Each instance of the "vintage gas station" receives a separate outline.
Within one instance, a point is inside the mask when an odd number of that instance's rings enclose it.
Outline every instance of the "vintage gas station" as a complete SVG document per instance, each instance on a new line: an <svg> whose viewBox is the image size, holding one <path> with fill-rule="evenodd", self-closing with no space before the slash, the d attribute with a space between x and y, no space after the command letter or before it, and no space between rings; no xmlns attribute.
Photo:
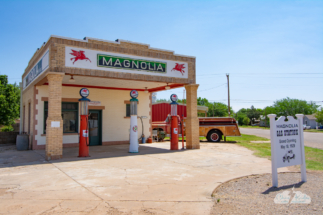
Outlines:
<svg viewBox="0 0 323 215"><path fill-rule="evenodd" d="M173 51L153 48L149 45L122 40L111 41L91 38L77 39L55 36L51 36L33 55L22 77L21 120L21 133L29 134L29 145L32 150L45 149L47 160L60 159L63 155L63 147L80 147L80 156L88 156L86 150L81 152L82 144L86 146L128 144L134 139L138 142L141 136L152 137L152 93L185 86L187 103L186 132L186 149L199 149L199 135L197 110L196 57L175 54ZM136 148L130 144L129 152L138 152ZM130 92L137 92L135 96L131 96Z"/></svg>

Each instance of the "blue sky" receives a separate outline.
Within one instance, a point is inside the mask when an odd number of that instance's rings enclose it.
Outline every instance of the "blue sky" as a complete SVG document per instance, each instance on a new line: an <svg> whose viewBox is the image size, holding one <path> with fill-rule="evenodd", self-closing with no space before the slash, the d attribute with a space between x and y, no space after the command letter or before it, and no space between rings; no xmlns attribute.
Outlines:
<svg viewBox="0 0 323 215"><path fill-rule="evenodd" d="M253 105L259 109L272 104L276 100L288 97L317 102L323 106L323 1L179 1L61 1L12 1L0 1L0 38L1 42L0 57L0 74L8 74L10 83L20 82L22 74L34 52L52 35L57 35L81 39L86 36L90 37L110 40L121 39L150 44L152 47L173 50L179 54L196 56L197 82L200 86L197 95L212 101L227 103L227 96L226 73L230 73L230 89L231 105L235 111ZM171 93L177 93L180 99L183 94L182 88L158 93L157 98L168 98Z"/></svg>

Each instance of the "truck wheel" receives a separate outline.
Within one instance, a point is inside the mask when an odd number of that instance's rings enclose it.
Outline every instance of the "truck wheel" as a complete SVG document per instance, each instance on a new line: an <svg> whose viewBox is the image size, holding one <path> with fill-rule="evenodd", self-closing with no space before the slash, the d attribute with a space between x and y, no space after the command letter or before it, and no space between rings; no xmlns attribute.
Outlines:
<svg viewBox="0 0 323 215"><path fill-rule="evenodd" d="M222 138L222 136L220 132L216 131L210 131L207 137L208 141L211 142L220 142L220 141Z"/></svg>

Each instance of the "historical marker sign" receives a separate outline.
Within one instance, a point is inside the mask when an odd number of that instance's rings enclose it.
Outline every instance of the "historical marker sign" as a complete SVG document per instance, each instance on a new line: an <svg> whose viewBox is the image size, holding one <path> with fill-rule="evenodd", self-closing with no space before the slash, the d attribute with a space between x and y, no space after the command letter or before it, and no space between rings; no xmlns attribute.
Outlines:
<svg viewBox="0 0 323 215"><path fill-rule="evenodd" d="M272 144L276 144L276 149L277 167L285 167L295 165L301 165L301 145L299 127L303 127L292 117L288 117L288 121L285 121L285 117L280 117L276 122L274 127L276 131L274 135L275 136L274 140L276 141Z"/></svg>
<svg viewBox="0 0 323 215"><path fill-rule="evenodd" d="M290 166L297 165L301 165L302 177L302 181L306 181L306 177L305 156L304 149L303 126L302 128L303 120L303 114L297 114L297 121L293 116L288 116L286 121L286 117L282 116L276 121L275 120L276 114L269 114L270 122L271 147L272 167L273 186L277 187L278 183L277 168Z"/></svg>

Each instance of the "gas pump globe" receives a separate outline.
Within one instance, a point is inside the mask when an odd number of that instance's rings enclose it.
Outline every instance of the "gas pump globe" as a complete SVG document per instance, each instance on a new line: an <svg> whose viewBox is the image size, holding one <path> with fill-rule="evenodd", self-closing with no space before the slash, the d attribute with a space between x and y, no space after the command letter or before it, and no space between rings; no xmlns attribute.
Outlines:
<svg viewBox="0 0 323 215"><path fill-rule="evenodd" d="M137 106L138 100L136 98L132 98L130 101L130 115L137 115Z"/></svg>
<svg viewBox="0 0 323 215"><path fill-rule="evenodd" d="M178 99L177 95L176 94L172 94L170 97L170 98L172 102L170 103L171 107L171 142L170 149L173 150L178 150L178 126L177 111L177 107L178 103L176 102Z"/></svg>
<svg viewBox="0 0 323 215"><path fill-rule="evenodd" d="M80 100L79 98L80 106L80 115L88 115L88 102L90 102L90 100L86 98L81 98Z"/></svg>
<svg viewBox="0 0 323 215"><path fill-rule="evenodd" d="M88 120L88 103L91 101L87 98L89 94L89 90L85 88L82 88L80 91L81 99L79 99L80 105L80 125L79 136L80 134L79 143L79 157L89 157L89 139Z"/></svg>
<svg viewBox="0 0 323 215"><path fill-rule="evenodd" d="M130 140L129 153L138 153L139 151L138 133L137 120L137 105L138 101L137 96L138 98L138 93L135 89L130 92L130 96L132 97L130 100Z"/></svg>
<svg viewBox="0 0 323 215"><path fill-rule="evenodd" d="M171 116L177 116L177 105L179 104L173 101L174 102L170 103L171 107Z"/></svg>

